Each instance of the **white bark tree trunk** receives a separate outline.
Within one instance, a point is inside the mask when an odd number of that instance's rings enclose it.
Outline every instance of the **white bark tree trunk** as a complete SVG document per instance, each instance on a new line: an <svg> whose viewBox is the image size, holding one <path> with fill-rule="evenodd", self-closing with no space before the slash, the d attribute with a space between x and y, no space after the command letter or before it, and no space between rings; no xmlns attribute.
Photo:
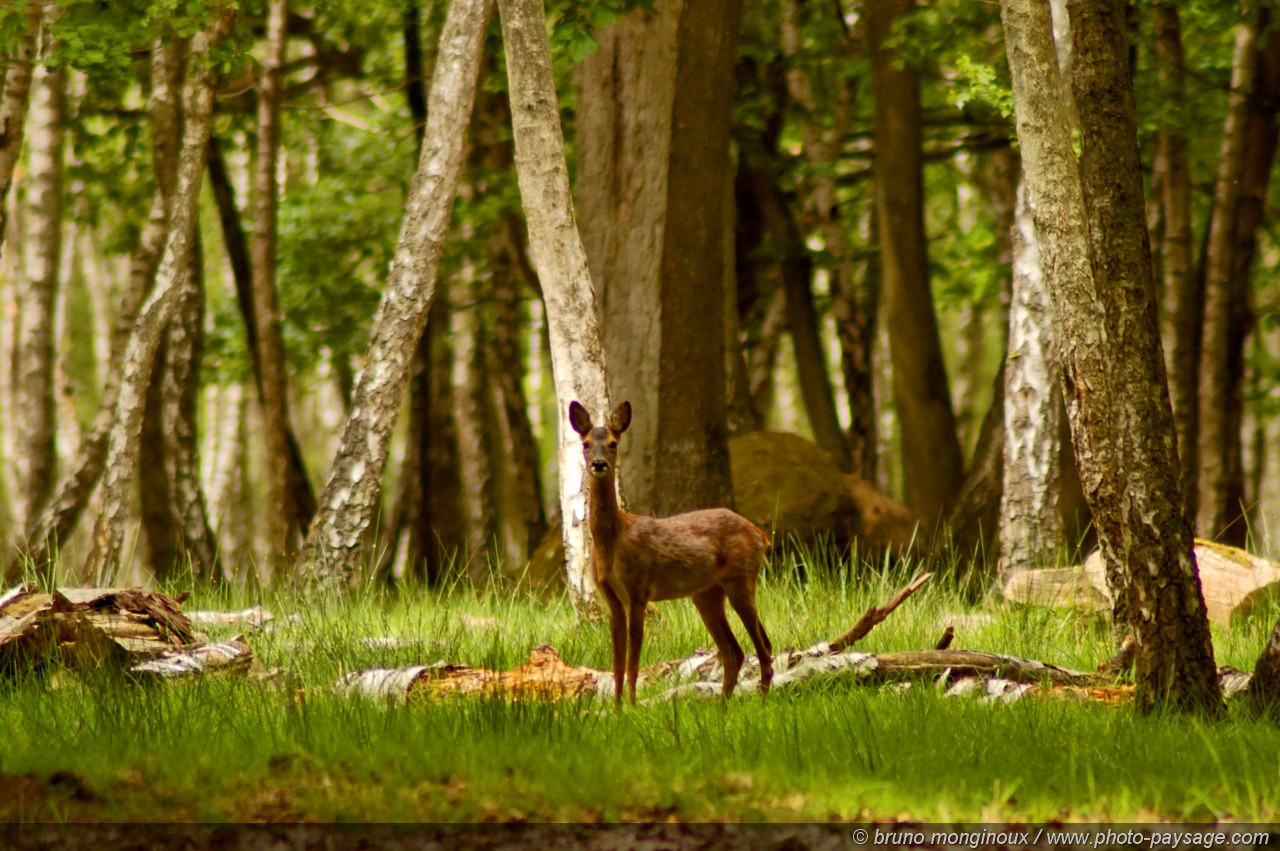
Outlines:
<svg viewBox="0 0 1280 851"><path fill-rule="evenodd" d="M61 261L65 78L61 70L41 66L34 71L31 85L28 127L28 210L25 220L26 227L24 272L17 278L17 315L12 414L16 424L14 494L20 520L25 524L40 512L50 495L54 482L56 455L55 353L54 336L55 314Z"/></svg>
<svg viewBox="0 0 1280 851"><path fill-rule="evenodd" d="M1049 304L1026 187L1020 184L1012 237L1013 257L1009 333L1005 376L1003 484L999 533L1002 573L1009 574L1032 568L1049 567L1061 543L1062 525L1058 505L1058 480L1060 391Z"/></svg>
<svg viewBox="0 0 1280 851"><path fill-rule="evenodd" d="M425 139L380 308L376 316L364 365L353 387L351 412L346 421L333 465L319 500L318 511L303 547L301 574L313 587L346 587L354 581L366 533L377 512L388 448L415 349L425 328L466 148L466 141L492 0L453 0L446 17L431 86Z"/></svg>
<svg viewBox="0 0 1280 851"><path fill-rule="evenodd" d="M110 580L119 570L125 531L124 527L136 470L141 426L148 382L165 327L174 310L187 274L195 233L197 207L212 114L215 71L208 58L209 49L230 30L232 15L225 6L208 30L194 36L191 51L191 71L183 94L185 125L167 242L163 253L155 287L143 305L125 351L114 425L110 433L104 474L102 506L93 530L93 545L84 573L98 581Z"/></svg>
<svg viewBox="0 0 1280 851"><path fill-rule="evenodd" d="M529 253L542 285L547 312L553 370L559 414L558 467L567 581L574 606L581 612L593 610L595 586L589 569L590 541L587 524L587 495L579 438L568 421L568 403L577 399L595 417L607 415L610 408L595 293L589 273L586 254L575 222L542 0L499 0L510 92L518 181L529 232Z"/></svg>

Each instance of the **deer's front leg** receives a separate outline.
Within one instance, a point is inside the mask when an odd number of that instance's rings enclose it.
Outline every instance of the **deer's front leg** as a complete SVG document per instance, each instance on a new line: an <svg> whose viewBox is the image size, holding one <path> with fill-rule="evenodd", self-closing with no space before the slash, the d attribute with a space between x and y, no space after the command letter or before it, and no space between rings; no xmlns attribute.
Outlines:
<svg viewBox="0 0 1280 851"><path fill-rule="evenodd" d="M630 701L633 706L636 702L636 691L639 668L639 662L644 633L644 620L647 600L633 597L630 601L629 612L629 643L627 665L627 673Z"/></svg>
<svg viewBox="0 0 1280 851"><path fill-rule="evenodd" d="M627 640L627 631L626 610L616 593L607 584L600 582L600 588L608 607L612 647L612 669L614 677L615 699L615 706L620 707L623 693Z"/></svg>

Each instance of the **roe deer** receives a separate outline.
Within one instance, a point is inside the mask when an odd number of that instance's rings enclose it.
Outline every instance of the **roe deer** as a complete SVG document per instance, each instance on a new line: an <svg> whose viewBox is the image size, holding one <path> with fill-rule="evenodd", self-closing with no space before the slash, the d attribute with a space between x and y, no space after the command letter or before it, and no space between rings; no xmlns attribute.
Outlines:
<svg viewBox="0 0 1280 851"><path fill-rule="evenodd" d="M761 665L761 691L767 693L772 677L771 644L758 616L755 599L757 577L769 539L763 531L738 514L725 508L704 509L659 519L620 511L615 490L618 442L632 420L630 403L623 401L613 413L606 427L594 427L587 411L575 400L569 407L570 423L583 439L584 460L590 477L589 501L593 575L609 609L616 706L621 704L625 676L634 705L647 602L691 597L717 647L724 672L722 695L726 698L733 692L745 656L730 628L724 606L726 598L739 615L755 647Z"/></svg>

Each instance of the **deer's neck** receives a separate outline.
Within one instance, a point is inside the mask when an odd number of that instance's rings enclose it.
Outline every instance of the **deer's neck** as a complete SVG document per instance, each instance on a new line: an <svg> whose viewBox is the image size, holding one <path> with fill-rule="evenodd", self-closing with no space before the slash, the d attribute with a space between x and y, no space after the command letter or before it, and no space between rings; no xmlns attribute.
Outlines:
<svg viewBox="0 0 1280 851"><path fill-rule="evenodd" d="M615 475L610 475L602 478L591 477L589 492L589 504L590 512L589 525L595 543L600 546L610 547L622 530L622 514L618 505Z"/></svg>

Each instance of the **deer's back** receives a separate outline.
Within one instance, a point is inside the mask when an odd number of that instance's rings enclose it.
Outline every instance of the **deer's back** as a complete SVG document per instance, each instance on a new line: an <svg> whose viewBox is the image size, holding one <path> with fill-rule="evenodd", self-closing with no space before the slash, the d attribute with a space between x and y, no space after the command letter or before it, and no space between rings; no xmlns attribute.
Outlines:
<svg viewBox="0 0 1280 851"><path fill-rule="evenodd" d="M684 513L664 518L630 515L615 551L615 567L621 584L631 589L637 583L648 583L648 598L655 601L687 596L714 585L745 578L754 583L768 540L764 533L740 515L722 507Z"/></svg>

